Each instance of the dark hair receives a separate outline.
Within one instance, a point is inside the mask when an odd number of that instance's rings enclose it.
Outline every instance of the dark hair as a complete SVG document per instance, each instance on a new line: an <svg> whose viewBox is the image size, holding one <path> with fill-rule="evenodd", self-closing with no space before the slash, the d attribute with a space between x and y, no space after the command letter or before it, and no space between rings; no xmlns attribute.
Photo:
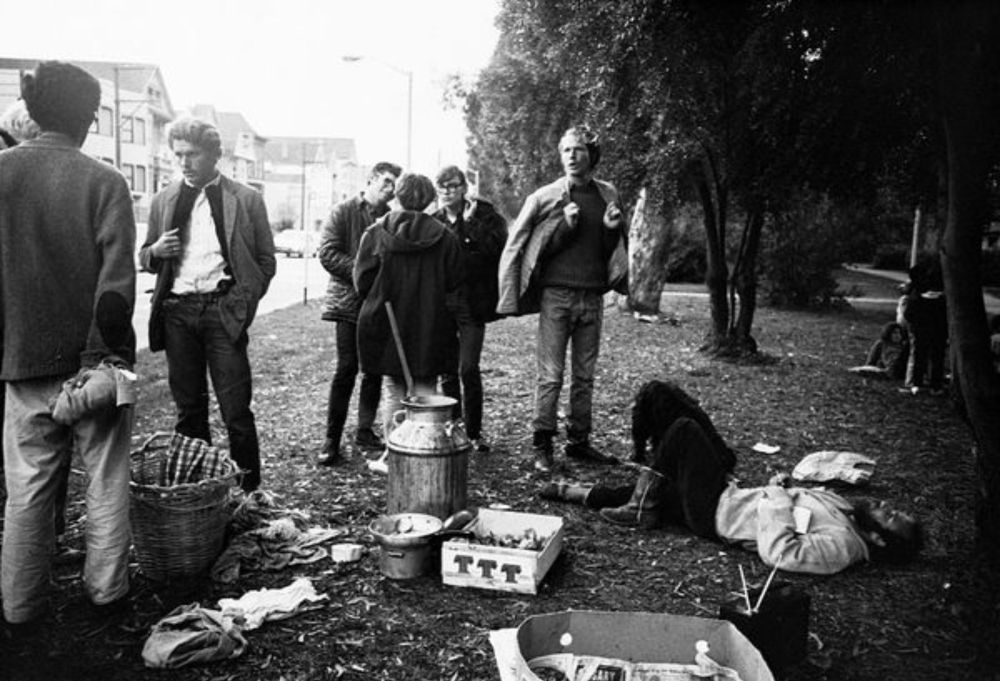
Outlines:
<svg viewBox="0 0 1000 681"><path fill-rule="evenodd" d="M450 165L441 169L436 175L435 182L437 186L441 186L446 182L453 179L458 179L463 186L467 183L465 173L455 165Z"/></svg>
<svg viewBox="0 0 1000 681"><path fill-rule="evenodd" d="M413 173L404 173L398 178L395 188L396 197L402 207L408 210L422 211L437 197L434 185L430 179L424 175Z"/></svg>
<svg viewBox="0 0 1000 681"><path fill-rule="evenodd" d="M914 520L913 524L907 526L907 532L893 532L875 521L870 514L871 502L865 500L856 505L854 511L854 519L858 526L864 534L875 532L884 541L884 546L871 542L867 542L871 561L892 564L903 564L909 562L915 558L923 548L923 528L919 521Z"/></svg>
<svg viewBox="0 0 1000 681"><path fill-rule="evenodd" d="M590 169L596 168L601 158L601 152L598 135L592 131L590 127L584 124L577 124L566 130L559 142L569 136L573 136L583 142L588 152Z"/></svg>
<svg viewBox="0 0 1000 681"><path fill-rule="evenodd" d="M183 117L174 121L170 126L168 136L168 143L172 144L175 140L187 142L206 152L219 156L222 154L221 138L218 128L213 124L200 118L190 117Z"/></svg>
<svg viewBox="0 0 1000 681"><path fill-rule="evenodd" d="M33 72L21 77L21 93L31 117L42 129L76 136L88 129L100 104L101 91L99 81L86 71L72 64L56 61L46 61L40 63Z"/></svg>
<svg viewBox="0 0 1000 681"><path fill-rule="evenodd" d="M700 426L715 448L724 458L722 463L727 471L734 470L736 463L736 457L716 429L710 418L700 406L699 402L670 380L651 380L641 386L637 393L632 409L632 434L636 458L641 459L645 457L646 445L650 440L654 449L658 446L671 426L680 418L684 417L692 419Z"/></svg>
<svg viewBox="0 0 1000 681"><path fill-rule="evenodd" d="M369 175L369 180L374 178L386 172L390 173L397 178L402 174L402 168L398 165L388 162L378 162L373 167Z"/></svg>

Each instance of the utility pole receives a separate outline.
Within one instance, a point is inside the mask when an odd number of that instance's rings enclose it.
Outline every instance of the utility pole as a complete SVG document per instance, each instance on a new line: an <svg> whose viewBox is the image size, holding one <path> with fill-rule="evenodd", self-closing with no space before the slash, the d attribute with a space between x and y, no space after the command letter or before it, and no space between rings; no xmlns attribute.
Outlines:
<svg viewBox="0 0 1000 681"><path fill-rule="evenodd" d="M309 257L308 250L308 235L306 231L306 186L307 182L306 173L306 163L307 141L303 140L301 147L301 169L302 173L301 188L301 222L303 249L304 270L303 291L303 305L306 305L308 300L308 261Z"/></svg>
<svg viewBox="0 0 1000 681"><path fill-rule="evenodd" d="M121 107L119 66L115 64L113 68L114 82L114 119L113 123L114 131L114 161L116 169L121 170L121 131L120 127L121 123Z"/></svg>

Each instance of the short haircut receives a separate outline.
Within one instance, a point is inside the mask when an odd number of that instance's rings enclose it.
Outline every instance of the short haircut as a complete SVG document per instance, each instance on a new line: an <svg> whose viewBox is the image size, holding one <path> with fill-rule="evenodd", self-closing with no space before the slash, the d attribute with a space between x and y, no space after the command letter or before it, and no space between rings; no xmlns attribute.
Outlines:
<svg viewBox="0 0 1000 681"><path fill-rule="evenodd" d="M385 173L391 173L394 177L399 178L402 172L402 168L398 165L390 162L383 162L375 163L369 175L369 180Z"/></svg>
<svg viewBox="0 0 1000 681"><path fill-rule="evenodd" d="M441 169L436 175L435 182L437 186L441 186L451 180L456 179L463 185L467 184L466 177L463 171L455 165L450 165Z"/></svg>
<svg viewBox="0 0 1000 681"><path fill-rule="evenodd" d="M202 119L188 116L177 119L170 126L168 136L168 144L172 146L173 141L185 141L205 151L221 157L222 151L220 133L215 125Z"/></svg>
<svg viewBox="0 0 1000 681"><path fill-rule="evenodd" d="M40 126L30 117L24 100L19 99L9 105L0 117L0 131L6 132L17 144L37 137L41 131Z"/></svg>
<svg viewBox="0 0 1000 681"><path fill-rule="evenodd" d="M395 195L401 206L408 210L422 211L436 198L436 191L434 185L430 179L424 175L413 173L404 173L398 178L395 188Z"/></svg>
<svg viewBox="0 0 1000 681"><path fill-rule="evenodd" d="M574 137L583 143L587 149L589 158L590 168L596 168L601 157L601 152L597 134L592 131L589 126L582 124L578 124L568 128L560 139L560 148L563 139L570 137Z"/></svg>
<svg viewBox="0 0 1000 681"><path fill-rule="evenodd" d="M72 135L80 134L89 128L100 105L101 91L98 80L81 68L65 62L46 61L40 63L32 73L25 74L21 80L21 94L30 116L42 129Z"/></svg>

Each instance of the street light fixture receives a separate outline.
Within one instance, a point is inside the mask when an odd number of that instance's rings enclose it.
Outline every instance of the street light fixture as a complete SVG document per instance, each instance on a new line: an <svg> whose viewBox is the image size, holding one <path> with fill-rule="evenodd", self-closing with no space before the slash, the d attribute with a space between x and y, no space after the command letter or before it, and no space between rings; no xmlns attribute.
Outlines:
<svg viewBox="0 0 1000 681"><path fill-rule="evenodd" d="M390 63L377 58L363 55L342 55L342 61L349 63L356 63L365 60L374 61L402 75L406 76L408 85L407 102L407 121L406 144L406 165L408 172L411 168L412 162L412 125L413 103L413 71L399 67Z"/></svg>

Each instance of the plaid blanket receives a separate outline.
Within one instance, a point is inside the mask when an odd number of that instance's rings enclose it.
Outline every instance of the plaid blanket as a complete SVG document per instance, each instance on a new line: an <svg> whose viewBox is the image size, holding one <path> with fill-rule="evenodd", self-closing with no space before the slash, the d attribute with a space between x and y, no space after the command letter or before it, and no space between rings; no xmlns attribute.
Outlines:
<svg viewBox="0 0 1000 681"><path fill-rule="evenodd" d="M228 454L203 440L186 436L180 433L174 432L168 450L162 485L169 486L195 482L224 476L232 472L235 468Z"/></svg>

